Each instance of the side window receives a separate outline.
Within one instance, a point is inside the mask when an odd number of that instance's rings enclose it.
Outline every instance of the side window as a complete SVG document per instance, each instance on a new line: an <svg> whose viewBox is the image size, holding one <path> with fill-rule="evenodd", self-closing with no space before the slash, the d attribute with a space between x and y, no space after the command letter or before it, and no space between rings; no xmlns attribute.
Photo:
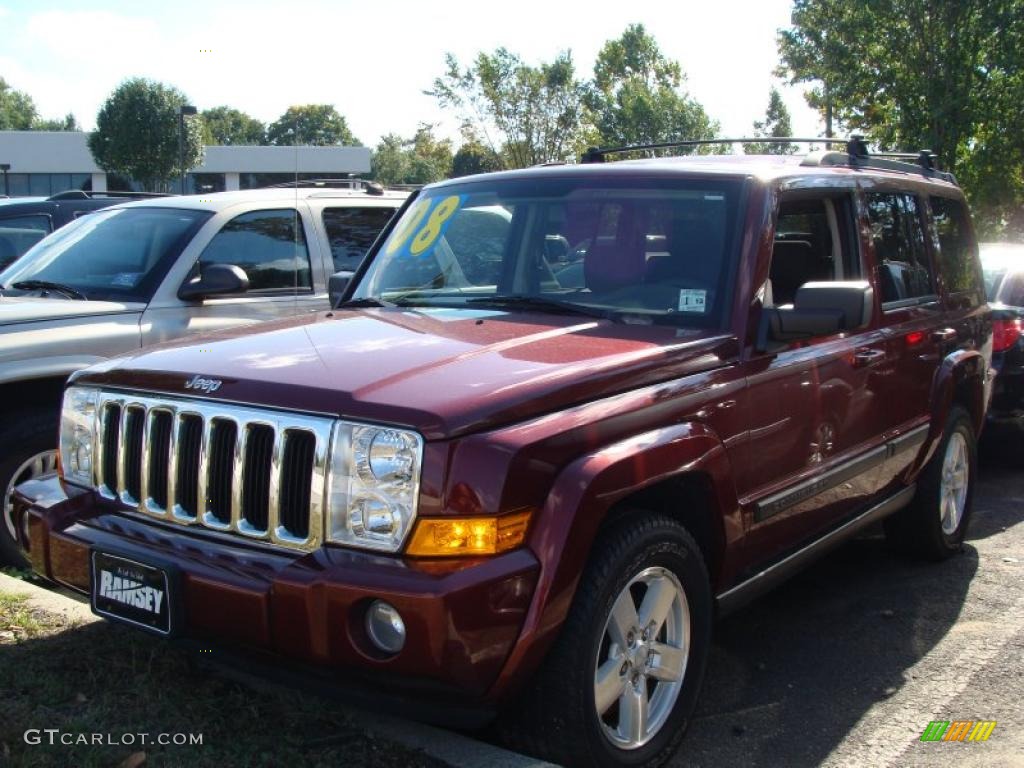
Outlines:
<svg viewBox="0 0 1024 768"><path fill-rule="evenodd" d="M0 227L15 229L29 229L49 233L52 231L50 216L43 214L27 214L18 216L0 217Z"/></svg>
<svg viewBox="0 0 1024 768"><path fill-rule="evenodd" d="M294 209L255 211L240 215L229 221L210 242L198 260L200 270L210 264L230 264L242 268L249 278L250 290L310 290L312 286L309 254L300 217Z"/></svg>
<svg viewBox="0 0 1024 768"><path fill-rule="evenodd" d="M769 280L764 290L764 305L780 306L792 303L798 289L807 282L858 279L861 275L859 252L851 243L853 230L851 224L852 208L850 198L847 194L811 196L802 193L792 198L782 198L777 216Z"/></svg>
<svg viewBox="0 0 1024 768"><path fill-rule="evenodd" d="M375 239L394 213L394 209L387 207L349 207L347 208L325 208L322 213L322 218L331 249L335 271L356 269Z"/></svg>
<svg viewBox="0 0 1024 768"><path fill-rule="evenodd" d="M984 301L977 266L977 244L974 239L965 206L958 200L940 197L931 197L929 201L937 234L940 253L939 264L947 294L971 294L972 306Z"/></svg>
<svg viewBox="0 0 1024 768"><path fill-rule="evenodd" d="M882 193L866 193L866 201L877 263L883 304L917 300L935 295L935 285L925 248L925 242L919 207L916 197L910 194Z"/></svg>

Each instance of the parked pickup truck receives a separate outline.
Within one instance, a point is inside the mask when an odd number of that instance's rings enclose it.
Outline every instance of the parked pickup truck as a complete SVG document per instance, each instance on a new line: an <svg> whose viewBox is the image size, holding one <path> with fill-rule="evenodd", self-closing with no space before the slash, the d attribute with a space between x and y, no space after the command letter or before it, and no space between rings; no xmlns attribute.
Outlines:
<svg viewBox="0 0 1024 768"><path fill-rule="evenodd" d="M330 308L327 289L331 273L353 269L407 194L351 182L351 188L269 189L186 197L162 197L105 208L78 219L47 237L0 274L0 490L4 491L0 541L0 560L13 564L23 563L11 518L11 493L15 484L53 469L61 393L69 374L106 358L176 337Z"/></svg>
<svg viewBox="0 0 1024 768"><path fill-rule="evenodd" d="M657 766L674 752L695 706L709 652L713 620L879 519L898 547L937 560L958 552L969 524L976 477L975 444L992 391L992 328L967 207L957 183L922 154L921 164L871 157L855 138L846 149L802 156L685 158L606 162L611 152L589 152L588 161L459 179L426 187L387 228L351 281L339 308L133 353L77 373L64 393L59 475L27 483L16 491L15 524L37 572L90 598L97 614L234 659L361 690L360 703L421 701L425 714L477 723L494 716L528 751L570 766ZM567 252L583 266L559 280Z"/></svg>

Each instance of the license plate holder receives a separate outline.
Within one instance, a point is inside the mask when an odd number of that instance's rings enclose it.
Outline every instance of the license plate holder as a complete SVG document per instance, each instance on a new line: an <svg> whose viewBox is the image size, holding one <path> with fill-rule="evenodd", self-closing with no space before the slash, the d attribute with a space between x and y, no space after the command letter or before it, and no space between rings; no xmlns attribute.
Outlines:
<svg viewBox="0 0 1024 768"><path fill-rule="evenodd" d="M91 607L93 612L102 617L129 624L165 637L173 634L177 630L174 614L177 603L175 570L171 567L94 549L91 553Z"/></svg>

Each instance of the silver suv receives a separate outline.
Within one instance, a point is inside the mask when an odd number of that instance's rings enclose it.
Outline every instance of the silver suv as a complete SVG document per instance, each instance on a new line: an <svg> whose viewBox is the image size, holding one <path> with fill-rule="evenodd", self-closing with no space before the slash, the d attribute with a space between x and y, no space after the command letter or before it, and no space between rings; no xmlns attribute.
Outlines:
<svg viewBox="0 0 1024 768"><path fill-rule="evenodd" d="M349 188L279 188L149 200L118 205L89 214L48 236L0 274L0 488L5 491L0 536L0 560L16 565L24 562L11 521L11 492L16 484L54 469L57 426L63 385L72 372L114 356L177 337L329 308L328 287L332 273L354 270L377 235L409 194L355 183Z"/></svg>

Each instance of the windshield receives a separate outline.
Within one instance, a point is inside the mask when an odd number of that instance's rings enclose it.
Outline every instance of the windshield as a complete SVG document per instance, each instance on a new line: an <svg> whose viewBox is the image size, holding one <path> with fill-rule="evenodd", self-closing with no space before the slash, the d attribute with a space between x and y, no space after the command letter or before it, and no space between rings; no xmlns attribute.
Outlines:
<svg viewBox="0 0 1024 768"><path fill-rule="evenodd" d="M737 180L631 179L628 184L577 179L523 180L468 183L427 190L408 208L375 255L353 294L353 300L375 299L407 305L504 306L596 313L629 322L660 323L706 328L721 327L734 268L736 220L743 183Z"/></svg>
<svg viewBox="0 0 1024 768"><path fill-rule="evenodd" d="M102 210L80 218L42 240L0 274L0 286L8 290L20 283L44 282L69 286L89 299L123 301L148 301L173 260L198 228L211 214L205 211L155 207L134 207Z"/></svg>

